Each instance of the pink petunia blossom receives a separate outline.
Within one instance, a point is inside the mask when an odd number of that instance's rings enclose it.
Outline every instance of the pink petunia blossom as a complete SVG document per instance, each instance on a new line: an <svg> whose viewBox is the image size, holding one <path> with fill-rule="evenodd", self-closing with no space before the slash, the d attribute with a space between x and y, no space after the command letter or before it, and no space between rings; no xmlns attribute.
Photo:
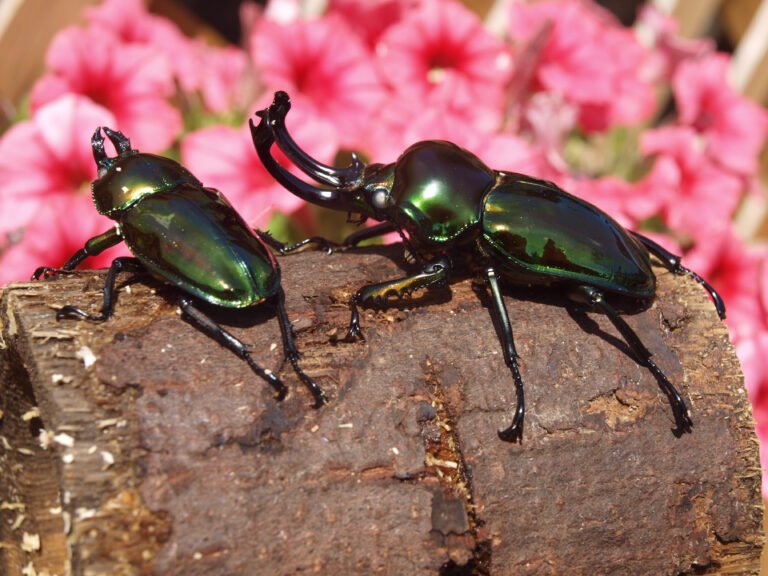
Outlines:
<svg viewBox="0 0 768 576"><path fill-rule="evenodd" d="M738 342L745 338L749 338L768 328L761 292L760 271L766 260L766 250L748 246L729 228L718 236L710 237L707 242L700 242L685 254L685 265L696 271L710 282L721 295L727 307L727 323L729 327L732 341Z"/></svg>
<svg viewBox="0 0 768 576"><path fill-rule="evenodd" d="M89 195L82 194L69 197L57 196L49 199L41 206L34 219L28 223L20 240L9 247L0 255L0 286L8 282L29 280L31 275L38 266L60 267L74 254L83 247L89 239L114 227L114 222L98 214ZM97 256L88 257L78 268L92 268L107 267L115 257L129 254L127 247L122 244L111 248Z"/></svg>
<svg viewBox="0 0 768 576"><path fill-rule="evenodd" d="M632 183L614 176L606 176L601 178L587 179L589 178L565 179L563 186L570 192L584 199L598 207L628 229L636 229L642 220L654 214L658 210L660 202L657 196L648 194L645 183Z"/></svg>
<svg viewBox="0 0 768 576"><path fill-rule="evenodd" d="M654 185L646 187L650 193L656 194L661 200L661 214L669 228L688 234L695 239L704 242L723 233L730 225L730 220L744 191L744 183L742 179L720 168L712 162L702 149L700 137L689 127L670 126L646 131L641 138L641 149L645 155L657 155L652 171L646 179Z"/></svg>
<svg viewBox="0 0 768 576"><path fill-rule="evenodd" d="M537 173L539 177L553 178L555 174L563 174L568 172L568 166L563 155L566 139L572 132L576 124L578 113L576 106L566 101L560 94L544 92L540 92L533 95L525 101L520 111L520 120L521 128L530 132L533 147L541 152L549 167L548 175Z"/></svg>
<svg viewBox="0 0 768 576"><path fill-rule="evenodd" d="M713 53L696 60L682 62L673 78L673 86L680 122L697 130L703 136L709 156L724 167L740 175L751 176L757 172L758 156L768 134L768 111L740 96L728 85L727 72L731 57L721 53Z"/></svg>
<svg viewBox="0 0 768 576"><path fill-rule="evenodd" d="M199 88L206 109L211 112L221 114L233 108L242 108L253 100L255 89L255 82L249 75L248 65L246 53L240 49L232 47L215 48L197 42L196 47L199 53L199 67L203 79Z"/></svg>
<svg viewBox="0 0 768 576"><path fill-rule="evenodd" d="M115 223L97 213L90 196L90 182L97 176L90 143L91 135L97 126L115 124L113 116L105 109L80 96L67 95L39 109L32 119L15 125L0 139L0 235L11 237L0 258L0 284L12 280L26 280L37 265L60 266L91 237L110 228ZM107 260L89 259L83 266L103 265Z"/></svg>
<svg viewBox="0 0 768 576"><path fill-rule="evenodd" d="M509 29L511 37L522 52L532 42L539 44L535 52L538 62L533 75L531 91L543 90L562 94L568 100L578 105L580 113L580 125L587 131L604 130L616 124L638 122L648 118L655 111L656 102L652 84L643 74L648 62L648 53L629 30L625 29L606 11L592 3L564 1L546 1L534 3L513 3L510 12Z"/></svg>
<svg viewBox="0 0 768 576"><path fill-rule="evenodd" d="M88 184L96 177L96 167L93 159L90 139L96 127L102 125L113 126L116 120L108 111L81 96L67 95L39 109L32 119L15 124L0 138L0 234L6 234L24 227L34 218L45 204L55 197L70 199L77 196L89 196Z"/></svg>
<svg viewBox="0 0 768 576"><path fill-rule="evenodd" d="M444 114L442 110L435 108L422 108L417 102L397 100L381 110L367 135L370 141L369 149L372 161L387 163L394 162L410 145L423 140L447 140L472 152L493 169L531 173L541 175L548 171L548 165L544 156L532 147L520 137L510 133L485 132L479 129L467 119L451 117Z"/></svg>
<svg viewBox="0 0 768 576"><path fill-rule="evenodd" d="M85 8L86 19L92 29L110 33L118 37L122 45L133 45L149 47L165 56L169 63L173 75L185 91L192 92L200 88L204 81L204 76L200 71L198 55L189 40L171 20L152 14L148 10L144 0L104 0L99 6Z"/></svg>
<svg viewBox="0 0 768 576"><path fill-rule="evenodd" d="M505 91L512 72L512 58L506 46L483 27L476 15L458 2L451 0L422 2L417 9L409 11L381 37L376 47L378 66L395 99L417 103L422 108L438 109L447 117L468 120L481 130L490 131L499 128L504 113Z"/></svg>
<svg viewBox="0 0 768 576"><path fill-rule="evenodd" d="M183 162L205 185L219 189L247 221L258 227L265 227L274 209L286 214L296 211L304 202L280 186L261 164L255 151L248 125L238 129L217 125L189 133L180 147ZM300 146L312 156L325 163L331 163L338 148L338 143L333 137L333 129L329 124L305 114L301 106L297 106L288 119L291 134ZM276 146L271 151L281 164L290 169L290 164Z"/></svg>
<svg viewBox="0 0 768 576"><path fill-rule="evenodd" d="M122 130L138 148L147 151L158 151L166 149L180 132L182 124L180 112L167 101L175 93L175 87L167 59L156 50L146 46L124 45L113 35L95 30L70 27L60 32L51 43L46 56L46 62L49 72L37 81L31 94L31 109L33 114L44 105L66 94L80 94L105 107L114 115L116 122L114 128Z"/></svg>
<svg viewBox="0 0 768 576"><path fill-rule="evenodd" d="M327 13L338 15L346 21L352 31L361 37L370 50L374 50L381 36L393 25L401 20L408 10L418 5L418 0L368 0L364 3L357 0L329 0Z"/></svg>
<svg viewBox="0 0 768 576"><path fill-rule="evenodd" d="M355 147L375 110L380 106L385 95L380 79L371 64L371 55L359 39L349 31L345 22L332 15L309 21L298 20L282 24L262 18L254 28L249 44L252 58L261 80L269 91L286 90L294 100L301 98L311 109L310 115L328 121L343 146Z"/></svg>
<svg viewBox="0 0 768 576"><path fill-rule="evenodd" d="M716 50L714 42L711 38L683 38L677 34L678 25L676 20L663 12L653 3L645 3L640 9L635 25L635 29L638 39L649 49L650 63L648 70L651 78L657 81L670 81L680 63L686 60L701 57Z"/></svg>

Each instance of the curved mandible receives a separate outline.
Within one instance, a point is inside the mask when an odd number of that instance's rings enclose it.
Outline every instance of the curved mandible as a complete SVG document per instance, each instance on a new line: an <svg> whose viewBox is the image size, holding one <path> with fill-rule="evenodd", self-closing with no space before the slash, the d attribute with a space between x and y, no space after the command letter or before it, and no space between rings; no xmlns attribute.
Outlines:
<svg viewBox="0 0 768 576"><path fill-rule="evenodd" d="M279 184L305 201L336 210L344 210L346 205L341 199L339 191L335 189L324 189L305 182L284 168L271 154L271 147L275 141L272 133L268 126L269 120L268 110L256 112L261 119L257 127L252 119L248 120L254 144L258 155L263 165Z"/></svg>
<svg viewBox="0 0 768 576"><path fill-rule="evenodd" d="M354 187L359 184L363 175L364 165L356 154L352 153L352 162L348 167L338 168L326 165L312 158L299 147L288 132L285 123L285 118L291 106L290 98L286 92L280 91L275 93L273 102L265 111L268 126L276 143L289 159L295 163L304 173L321 183L338 188Z"/></svg>
<svg viewBox="0 0 768 576"><path fill-rule="evenodd" d="M93 156L98 168L108 168L110 161L106 153L104 146L104 138L102 134L102 127L98 126L91 138L91 143Z"/></svg>
<svg viewBox="0 0 768 576"><path fill-rule="evenodd" d="M102 128L114 146L119 155L122 155L132 151L130 141L122 132L113 130L107 127Z"/></svg>

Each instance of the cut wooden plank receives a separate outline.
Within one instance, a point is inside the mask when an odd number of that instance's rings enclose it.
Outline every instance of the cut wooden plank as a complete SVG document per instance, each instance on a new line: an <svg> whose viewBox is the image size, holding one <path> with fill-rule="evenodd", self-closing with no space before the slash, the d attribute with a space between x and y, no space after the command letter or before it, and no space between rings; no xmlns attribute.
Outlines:
<svg viewBox="0 0 768 576"><path fill-rule="evenodd" d="M293 320L306 369L327 391L331 403L318 410L288 365L283 365L277 319L268 308L215 316L250 345L256 358L287 381L292 393L281 404L245 364L177 316L172 290L142 279L120 289L115 316L103 324L54 319L54 309L66 303L99 308L104 272L83 272L53 281L6 286L0 302L2 383L0 435L1 573L16 574L31 562L38 573L109 574L289 574L303 572L351 574L655 574L757 574L763 538L757 444L741 373L725 328L699 284L658 269L659 299L650 309L626 318L692 405L693 432L676 438L670 407L649 371L636 363L606 317L566 309L559 298L539 291L511 290L506 296L526 386L528 408L523 445L504 444L495 433L510 422L515 393L487 307L484 287L465 280L386 310L364 312L365 342L332 344L333 333L342 334L348 319L347 301L358 286L401 274L399 248L395 247L330 255L307 253L281 259L288 311Z"/></svg>

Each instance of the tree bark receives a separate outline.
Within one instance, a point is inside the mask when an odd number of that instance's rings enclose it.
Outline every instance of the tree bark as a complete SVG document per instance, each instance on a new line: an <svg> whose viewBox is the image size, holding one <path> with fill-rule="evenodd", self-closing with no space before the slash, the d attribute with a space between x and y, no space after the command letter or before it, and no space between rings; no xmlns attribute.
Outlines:
<svg viewBox="0 0 768 576"><path fill-rule="evenodd" d="M726 331L702 288L692 280L656 268L659 296L651 308L625 317L692 408L693 432L677 437L671 409L649 369L639 365L606 317L566 306L559 295L542 289L505 291L525 385L527 411L522 445L500 442L496 432L510 424L515 402L514 386L490 316L485 286L466 280L398 302L386 310L361 312L366 342L333 344L347 327L349 298L361 285L402 275L398 246L330 255L310 252L281 259L283 283L305 370L318 381L331 399L327 406L313 410L310 395L283 359L278 319L267 303L251 311L210 313L250 346L255 360L279 374L292 391L283 403L242 361L184 321L176 312L175 290L146 278L122 276L115 315L105 323L55 319L55 308L69 303L98 311L105 271L85 271L55 280L6 286L0 302L1 443L0 450L0 572L93 575L132 574L188 575L244 574L581 575L757 574L763 541L758 446L740 369Z"/></svg>

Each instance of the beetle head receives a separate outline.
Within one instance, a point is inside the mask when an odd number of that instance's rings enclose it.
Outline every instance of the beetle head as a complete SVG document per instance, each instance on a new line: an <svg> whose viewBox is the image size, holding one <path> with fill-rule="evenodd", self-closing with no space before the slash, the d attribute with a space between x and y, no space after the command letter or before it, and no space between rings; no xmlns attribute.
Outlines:
<svg viewBox="0 0 768 576"><path fill-rule="evenodd" d="M106 127L98 127L92 137L91 142L94 159L98 170L97 178L92 184L92 196L98 212L116 220L132 205L145 196L185 183L200 186L200 182L182 166L173 160L164 157L142 153L131 147L130 140L120 132ZM117 156L109 157L104 149L104 133L109 138L117 152Z"/></svg>
<svg viewBox="0 0 768 576"><path fill-rule="evenodd" d="M383 188L391 185L391 171L388 166L378 164L364 165L354 153L351 164L343 168L336 168L321 163L307 155L295 142L286 129L285 118L292 105L286 92L276 92L272 105L256 113L261 118L257 127L251 119L250 126L255 147L263 164L278 182L294 194L311 203L335 210L362 215L363 220L369 218L385 221L386 217L377 207L376 201L383 200ZM323 187L308 183L297 177L277 162L270 152L273 144L277 145L299 169Z"/></svg>

